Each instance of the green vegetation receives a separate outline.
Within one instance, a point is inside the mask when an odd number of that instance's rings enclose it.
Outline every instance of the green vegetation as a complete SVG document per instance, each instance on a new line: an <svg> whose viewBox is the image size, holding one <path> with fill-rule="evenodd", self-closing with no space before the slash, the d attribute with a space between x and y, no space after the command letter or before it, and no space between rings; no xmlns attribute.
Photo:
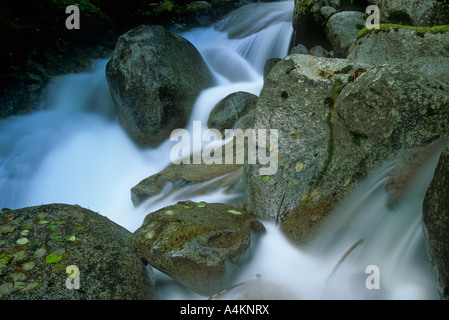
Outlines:
<svg viewBox="0 0 449 320"><path fill-rule="evenodd" d="M307 13L311 12L311 8L319 1L317 0L297 0L295 6L295 8L293 18L293 25L297 25L300 16L307 15Z"/></svg>
<svg viewBox="0 0 449 320"><path fill-rule="evenodd" d="M378 29L369 29L366 27L359 32L357 40L370 35L374 33L383 32L388 32L392 30L397 31L400 29L404 29L413 30L420 36L424 36L428 32L435 34L449 32L449 25L436 26L432 27L420 27L406 26L394 24L381 24Z"/></svg>

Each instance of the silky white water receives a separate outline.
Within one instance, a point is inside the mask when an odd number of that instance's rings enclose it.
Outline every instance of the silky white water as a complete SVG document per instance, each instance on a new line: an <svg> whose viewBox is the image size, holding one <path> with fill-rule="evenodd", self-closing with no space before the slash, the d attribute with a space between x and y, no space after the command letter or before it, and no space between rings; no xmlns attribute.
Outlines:
<svg viewBox="0 0 449 320"><path fill-rule="evenodd" d="M27 115L10 117L0 121L0 206L12 209L51 203L78 204L106 216L132 232L140 226L146 214L181 200L233 203L234 199L241 197L241 190L232 195L221 190L205 194L195 194L196 190L192 187L169 194L167 190L136 208L131 203L130 189L143 179L164 169L170 162L170 149L176 143L168 140L156 149L139 148L130 140L118 122L110 96L104 73L107 60L95 61L91 72L57 77L50 82L47 97L42 101L41 110ZM383 186L387 169L383 169L369 178L356 194L332 215L336 218L320 240L309 250L300 250L291 245L273 224L265 222L267 232L255 246L254 257L248 265L243 267L235 279L235 283L253 279L258 275L262 279L275 284L292 299L433 299L437 297L426 254L421 227L421 206L424 189L435 167L435 160L422 179L415 183L419 188L393 211L387 208L388 196ZM202 128L206 130L208 116L215 104L232 92L245 91L258 95L263 85L263 65L268 58L286 56L290 42L293 1L257 5L250 12L228 17L216 29L212 27L195 29L184 34L198 49L216 78L216 85L202 92L195 103L187 129L192 130L193 121L201 121ZM166 276L157 273L161 299L206 299L187 290ZM377 265L380 271L380 289L367 289L365 281L369 275L364 271L368 265ZM350 253L333 275L329 277L338 261L353 244L363 237L363 242ZM236 300L246 287L242 286L222 297Z"/></svg>

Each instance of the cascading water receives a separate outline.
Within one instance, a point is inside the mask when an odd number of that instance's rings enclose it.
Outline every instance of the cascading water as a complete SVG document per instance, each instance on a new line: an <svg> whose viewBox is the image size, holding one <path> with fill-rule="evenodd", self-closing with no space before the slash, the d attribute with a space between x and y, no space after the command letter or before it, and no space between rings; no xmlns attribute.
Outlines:
<svg viewBox="0 0 449 320"><path fill-rule="evenodd" d="M42 110L28 115L11 117L0 121L0 205L11 209L56 202L75 203L104 215L133 232L140 226L146 214L181 200L216 202L231 202L240 194L229 194L222 191L198 195L190 188L188 193L182 189L163 198L164 194L149 200L137 208L132 205L129 190L141 180L164 169L170 162L169 154L173 142L168 140L156 149L141 149L133 143L119 125L109 93L104 72L107 61L96 61L91 73L65 75L54 79L49 85L48 95L42 104ZM268 232L257 245L254 258L238 275L236 282L252 279L258 274L264 279L279 286L291 299L358 299L362 298L407 299L432 299L437 297L425 252L421 224L421 204L425 187L435 167L435 160L428 168L422 179L413 185L419 187L393 210L388 209L388 195L383 187L388 167L366 181L364 185L333 214L335 218L317 242L309 250L299 250L291 245L273 224L265 223ZM263 65L268 58L286 56L290 41L293 1L254 4L228 16L213 27L194 29L182 35L197 47L215 76L217 85L202 92L195 103L187 130L192 130L193 121L200 121L206 130L208 115L215 104L229 94L238 91L245 91L258 95L263 85ZM203 299L158 272L161 299ZM378 265L380 272L381 290L368 290L365 286L367 265ZM333 268L349 248L360 239L364 240L346 258L333 274ZM239 298L239 290L229 292L224 298Z"/></svg>

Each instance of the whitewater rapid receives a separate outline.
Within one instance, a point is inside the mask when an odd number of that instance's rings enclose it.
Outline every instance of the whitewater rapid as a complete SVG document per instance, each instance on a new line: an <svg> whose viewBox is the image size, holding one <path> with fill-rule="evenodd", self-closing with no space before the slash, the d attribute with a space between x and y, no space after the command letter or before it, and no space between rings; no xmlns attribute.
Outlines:
<svg viewBox="0 0 449 320"><path fill-rule="evenodd" d="M187 199L182 191L176 192L158 202L152 199L135 208L131 202L130 189L143 179L163 170L170 162L169 155L173 142L168 140L155 149L141 148L135 145L120 126L105 78L105 67L108 60L95 61L90 72L56 77L49 84L46 99L42 101L39 111L26 115L15 116L0 120L0 206L12 209L51 203L77 204L100 213L132 232L140 226L146 214L181 200L231 203L239 194L228 194L221 190ZM336 219L326 232L326 237L311 250L300 250L289 243L273 223L264 222L267 231L255 248L254 257L248 265L243 267L235 279L236 283L260 277L276 285L292 299L436 299L437 295L430 272L421 227L421 213L422 191L412 196L393 212L387 206L388 196L383 186L388 168L383 168L367 180L359 190L334 213ZM208 116L215 104L230 93L244 91L259 95L263 85L263 65L267 59L286 56L290 44L293 1L253 6L258 10L244 11L247 16L230 16L217 27L193 29L182 35L197 47L214 75L217 85L201 92L196 102L187 129L191 131L193 121L201 121L205 130ZM163 274L157 272L161 299L206 299L187 290ZM380 289L366 289L366 267L370 265L377 265L380 271ZM332 276L332 271L341 257L360 237L365 240L351 252ZM222 298L238 298L245 285ZM236 27L233 23L242 21L251 28ZM431 177L432 163L426 177ZM345 228L350 222L352 228Z"/></svg>

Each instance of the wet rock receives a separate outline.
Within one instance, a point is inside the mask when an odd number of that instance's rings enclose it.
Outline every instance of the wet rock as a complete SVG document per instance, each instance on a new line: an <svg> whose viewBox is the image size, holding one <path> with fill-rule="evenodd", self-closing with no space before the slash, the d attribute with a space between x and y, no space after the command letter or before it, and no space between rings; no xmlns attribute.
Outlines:
<svg viewBox="0 0 449 320"><path fill-rule="evenodd" d="M435 277L439 294L442 299L449 300L449 272L447 267L449 263L449 235L447 227L449 223L449 198L447 195L449 191L449 147L446 147L441 155L432 181L427 191L423 205L423 228L426 241L430 256L432 269Z"/></svg>
<svg viewBox="0 0 449 320"><path fill-rule="evenodd" d="M120 123L128 133L138 144L146 146L157 146L167 138L172 130L185 127L198 94L205 88L213 84L212 76L206 64L195 47L185 39L177 35L173 35L161 26L146 26L142 25L124 34L118 39L114 53L106 68L106 75L113 100L117 106Z"/></svg>
<svg viewBox="0 0 449 320"><path fill-rule="evenodd" d="M244 164L243 182L253 214L261 219L279 222L284 233L294 242L301 244L306 242L320 224L339 202L352 192L370 171L389 161L425 146L446 134L449 127L447 85L433 78L402 65L386 65L375 67L347 59L331 59L293 54L278 62L268 75L256 106L254 117L254 128L275 128L279 129L278 170L274 175L265 177L259 175L260 164Z"/></svg>
<svg viewBox="0 0 449 320"><path fill-rule="evenodd" d="M336 58L345 58L350 47L357 38L359 32L365 25L365 21L363 18L364 14L361 12L344 11L331 16L326 25L326 30L328 39L330 42Z"/></svg>
<svg viewBox="0 0 449 320"><path fill-rule="evenodd" d="M0 212L0 232L1 236L0 265L0 294L2 299L39 300L71 300L152 299L157 297L152 270L145 267L129 239L131 233L105 217L76 205L53 204ZM70 266L76 266L79 273L79 287L70 289L66 285L69 278L66 269ZM75 280L70 281L69 287L75 285Z"/></svg>
<svg viewBox="0 0 449 320"><path fill-rule="evenodd" d="M264 232L264 226L252 216L244 212L236 210L232 207L223 204L186 201L178 203L149 214L145 219L141 227L134 232L133 237L137 247L149 264L185 285L192 290L202 295L209 296L228 287L237 268L251 257L253 241L252 235Z"/></svg>
<svg viewBox="0 0 449 320"><path fill-rule="evenodd" d="M328 6L322 6L320 10L321 14L325 20L327 20L333 15L338 12L334 7Z"/></svg>
<svg viewBox="0 0 449 320"><path fill-rule="evenodd" d="M258 97L253 94L245 92L236 92L229 95L220 101L212 110L209 116L208 123L208 127L211 128L217 129L220 131L224 131L226 129L233 129L240 118L248 113L255 108L257 101Z"/></svg>
<svg viewBox="0 0 449 320"><path fill-rule="evenodd" d="M244 169L243 181L250 205L255 215L261 219L275 221L282 217L284 213L296 207L301 200L309 191L325 168L329 158L329 141L331 133L328 118L336 93L340 88L335 86L340 83L347 83L351 75L350 71L359 68L350 62L343 59L331 59L321 58L305 55L292 54L276 64L268 75L258 101L254 115L254 129L277 128L279 133L278 142L278 150L269 150L278 154L278 169L275 175L264 177L259 174L260 164L245 164Z"/></svg>
<svg viewBox="0 0 449 320"><path fill-rule="evenodd" d="M426 27L431 26L448 24L449 20L449 6L445 1L433 0L410 0L406 1L384 0L368 0L368 4L372 4L378 6L380 10L380 18L383 23L393 23L405 25L418 26Z"/></svg>
<svg viewBox="0 0 449 320"><path fill-rule="evenodd" d="M300 44L298 44L290 50L289 54L295 54L293 53L300 54L308 54L308 50L304 45Z"/></svg>
<svg viewBox="0 0 449 320"><path fill-rule="evenodd" d="M356 42L349 49L348 59L352 59L376 65L389 64L403 64L435 77L442 81L447 81L447 75L449 71L449 58L447 54L449 51L449 28L445 27L425 28L413 28L396 25L382 25L378 31L371 31L364 29L362 34Z"/></svg>
<svg viewBox="0 0 449 320"><path fill-rule="evenodd" d="M434 161L434 157L440 154L442 150L449 142L449 138L441 138L433 143L420 147L414 149L409 152L404 153L398 161L394 169L391 171L390 176L385 186L386 190L390 193L389 207L393 208L399 202L400 202L414 184L417 183L416 178L424 168L426 166L432 161Z"/></svg>
<svg viewBox="0 0 449 320"><path fill-rule="evenodd" d="M267 77L267 76L273 67L276 63L282 60L281 58L270 58L272 59L268 59L265 63L263 73L264 83Z"/></svg>
<svg viewBox="0 0 449 320"><path fill-rule="evenodd" d="M131 200L136 207L151 198L158 196L158 200L167 195L188 186L185 196L196 196L214 191L218 188L224 188L230 191L237 187L241 180L243 163L241 164L236 161L236 156L243 152L243 148L235 148L233 155L233 162L230 164L225 164L226 146L222 146L222 164L211 163L211 164L206 163L202 160L200 164L193 164L193 155L191 155L188 163L170 164L167 168L156 174L144 179L131 189Z"/></svg>
<svg viewBox="0 0 449 320"><path fill-rule="evenodd" d="M327 50L320 46L314 46L310 49L309 54L316 57L329 57L331 56L329 52Z"/></svg>
<svg viewBox="0 0 449 320"><path fill-rule="evenodd" d="M330 157L327 166L306 197L293 211L287 214L282 227L285 233L298 243L303 243L321 218L358 186L362 178L371 171L388 161L397 159L448 134L449 123L448 110L449 100L447 94L449 87L441 82L407 67L396 65L385 65L380 67L370 68L360 75L355 81L344 86L337 98L331 120L332 135L329 140ZM306 222L302 220L309 216ZM318 216L313 216L314 211Z"/></svg>

